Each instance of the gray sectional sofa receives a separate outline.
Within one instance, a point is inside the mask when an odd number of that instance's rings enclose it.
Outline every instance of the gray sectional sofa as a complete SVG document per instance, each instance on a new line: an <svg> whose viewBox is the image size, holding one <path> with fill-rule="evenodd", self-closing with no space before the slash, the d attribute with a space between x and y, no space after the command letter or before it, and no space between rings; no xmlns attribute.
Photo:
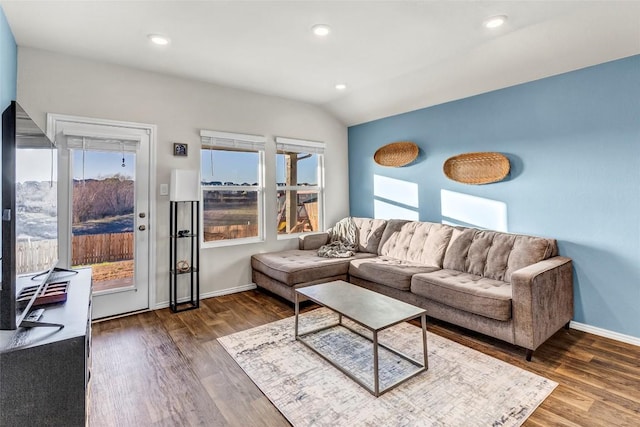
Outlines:
<svg viewBox="0 0 640 427"><path fill-rule="evenodd" d="M358 250L355 256L347 258L325 258L317 256L317 249L329 241L330 232L304 235L299 239L299 249L279 252L256 254L251 259L253 281L260 287L293 301L295 288L335 280L343 280L424 308L429 316L479 332L525 348L529 361L534 350L573 318L573 276L571 259L559 256L556 241L552 239L417 221L352 218L358 231Z"/></svg>

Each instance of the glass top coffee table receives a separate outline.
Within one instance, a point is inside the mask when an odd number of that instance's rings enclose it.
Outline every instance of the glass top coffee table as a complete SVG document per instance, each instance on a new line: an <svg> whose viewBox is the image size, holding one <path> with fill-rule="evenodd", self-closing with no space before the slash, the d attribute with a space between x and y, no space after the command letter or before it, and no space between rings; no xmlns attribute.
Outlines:
<svg viewBox="0 0 640 427"><path fill-rule="evenodd" d="M413 377L428 369L428 363L426 329L426 310L343 281L334 281L328 283L308 286L295 290L295 338L321 356L331 364L377 397ZM372 342L373 362L373 387L345 367L337 363L308 338L313 334L336 327L343 327ZM421 318L423 361L418 361L379 342L378 337L378 332L395 325L416 318ZM338 314L338 323L324 326L299 334L299 301L301 295L333 311ZM380 346L397 357L412 364L415 368L382 386L380 381L379 360ZM371 337L344 323L343 316L371 332Z"/></svg>

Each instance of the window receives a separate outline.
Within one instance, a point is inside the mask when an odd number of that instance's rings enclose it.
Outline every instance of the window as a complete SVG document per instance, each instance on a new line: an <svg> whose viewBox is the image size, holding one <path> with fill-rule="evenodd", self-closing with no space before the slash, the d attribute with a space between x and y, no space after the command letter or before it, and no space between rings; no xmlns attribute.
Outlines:
<svg viewBox="0 0 640 427"><path fill-rule="evenodd" d="M207 246L260 240L264 237L263 228L264 219L263 208L263 171L265 138L259 136L202 130L201 135L202 146L201 153L201 171L203 242Z"/></svg>
<svg viewBox="0 0 640 427"><path fill-rule="evenodd" d="M283 235L320 230L323 229L322 207L323 201L323 163L324 143L276 137L276 144L277 218L278 235Z"/></svg>

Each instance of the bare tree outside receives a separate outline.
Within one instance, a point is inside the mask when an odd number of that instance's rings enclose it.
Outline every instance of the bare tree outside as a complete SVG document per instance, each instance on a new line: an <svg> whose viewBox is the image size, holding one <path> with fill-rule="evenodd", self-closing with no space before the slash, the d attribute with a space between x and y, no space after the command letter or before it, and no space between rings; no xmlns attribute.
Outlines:
<svg viewBox="0 0 640 427"><path fill-rule="evenodd" d="M73 223L76 224L91 220L100 219L122 215L133 212L134 204L134 184L132 179L123 175L117 175L101 179L79 180L74 180L73 191Z"/></svg>
<svg viewBox="0 0 640 427"><path fill-rule="evenodd" d="M121 154L116 152L87 151L75 153L72 204L72 266L91 266L94 285L94 290L103 290L130 285L133 280L134 258L134 235L135 185L133 176L135 157L132 153ZM86 164L95 165L86 176L87 169ZM121 173L118 169L121 164L125 166Z"/></svg>

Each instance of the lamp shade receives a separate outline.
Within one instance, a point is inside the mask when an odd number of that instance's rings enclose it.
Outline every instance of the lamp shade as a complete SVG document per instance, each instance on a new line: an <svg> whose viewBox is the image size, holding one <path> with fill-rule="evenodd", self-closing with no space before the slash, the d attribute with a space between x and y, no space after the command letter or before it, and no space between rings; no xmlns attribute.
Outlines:
<svg viewBox="0 0 640 427"><path fill-rule="evenodd" d="M171 173L170 190L170 201L196 201L200 199L200 192L199 171L179 169L172 169Z"/></svg>

